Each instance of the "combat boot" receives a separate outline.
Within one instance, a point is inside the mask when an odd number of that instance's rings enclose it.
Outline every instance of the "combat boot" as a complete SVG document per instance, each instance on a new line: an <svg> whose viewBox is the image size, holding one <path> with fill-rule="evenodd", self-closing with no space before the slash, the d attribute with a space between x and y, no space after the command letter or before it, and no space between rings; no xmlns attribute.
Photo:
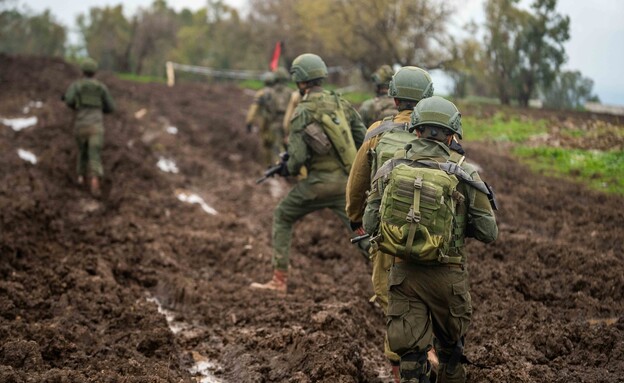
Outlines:
<svg viewBox="0 0 624 383"><path fill-rule="evenodd" d="M266 290L270 290L275 291L281 294L286 294L287 290L287 271L275 270L274 271L272 279L268 282L263 284L255 282L250 285L250 288L255 289Z"/></svg>
<svg viewBox="0 0 624 383"><path fill-rule="evenodd" d="M102 194L101 193L99 178L95 176L91 177L90 188L91 193L94 197L98 197Z"/></svg>

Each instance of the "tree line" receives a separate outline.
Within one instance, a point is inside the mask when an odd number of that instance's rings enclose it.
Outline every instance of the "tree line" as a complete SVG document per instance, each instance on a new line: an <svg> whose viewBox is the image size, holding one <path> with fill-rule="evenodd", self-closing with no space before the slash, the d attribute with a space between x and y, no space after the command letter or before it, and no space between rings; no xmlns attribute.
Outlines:
<svg viewBox="0 0 624 383"><path fill-rule="evenodd" d="M11 0L0 0L0 53L31 53L75 58L86 54L98 60L102 69L141 75L163 76L165 60L223 69L266 69L275 43L281 40L285 65L303 51L318 52L330 65L358 69L366 77L382 64L416 65L429 70L441 69L452 78L454 97L478 96L498 98L503 105L515 102L527 106L530 99L540 97L549 108L580 108L586 101L598 99L592 92L594 82L577 71L570 72L560 69L567 59L563 44L570 38L570 18L556 11L557 0L534 0L529 9L522 8L517 0L484 0L486 19L482 26L472 23L464 27L468 37L459 38L452 33L451 18L455 11L450 0L248 0L244 14L220 0L208 0L204 9L175 11L165 0L157 0L130 16L125 16L123 5L95 7L77 17L76 25L81 41L76 46L68 44L68 30L47 10L39 14L18 9Z"/></svg>

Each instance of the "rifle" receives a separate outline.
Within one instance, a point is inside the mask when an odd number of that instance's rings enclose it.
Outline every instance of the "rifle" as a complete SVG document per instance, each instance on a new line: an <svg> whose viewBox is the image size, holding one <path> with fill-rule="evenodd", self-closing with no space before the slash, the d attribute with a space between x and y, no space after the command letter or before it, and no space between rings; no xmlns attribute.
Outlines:
<svg viewBox="0 0 624 383"><path fill-rule="evenodd" d="M270 167L264 171L264 175L256 180L256 185L261 183L270 177L272 177L276 174L281 175L287 174L287 163L289 156L287 152L284 152L279 155L280 159L279 163Z"/></svg>
<svg viewBox="0 0 624 383"><path fill-rule="evenodd" d="M365 234L350 238L350 242L353 244L357 243L361 241L370 237L370 234L367 233Z"/></svg>

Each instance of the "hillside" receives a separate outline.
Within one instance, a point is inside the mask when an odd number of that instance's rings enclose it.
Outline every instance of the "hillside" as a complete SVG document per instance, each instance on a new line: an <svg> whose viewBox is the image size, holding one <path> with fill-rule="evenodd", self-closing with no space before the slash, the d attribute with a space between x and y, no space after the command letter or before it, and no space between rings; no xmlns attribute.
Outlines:
<svg viewBox="0 0 624 383"><path fill-rule="evenodd" d="M104 194L98 201L74 184L75 151L70 113L59 97L80 71L60 60L0 55L0 118L37 117L36 125L19 130L0 124L0 381L7 382L237 382L388 382L389 368L382 354L384 319L380 309L370 304L370 265L349 243L347 233L329 211L311 215L296 226L291 258L290 293L284 298L247 289L250 282L270 278L270 234L273 209L290 184L281 178L257 186L254 181L261 173L257 137L244 131L244 114L253 97L232 84L182 84L170 89L161 84L138 84L120 80L107 73L99 74L118 104L118 112L106 118ZM468 366L469 382L620 382L624 380L624 198L592 191L576 183L535 175L508 155L506 143L466 143L467 156L484 169L481 175L498 191L500 236L493 245L468 242L474 316L465 351L469 359L482 366ZM191 194L203 198L204 207L182 201ZM36 156L36 164L21 158L19 149ZM595 118L587 114L574 114L574 119ZM167 173L156 165L160 162L170 165Z"/></svg>

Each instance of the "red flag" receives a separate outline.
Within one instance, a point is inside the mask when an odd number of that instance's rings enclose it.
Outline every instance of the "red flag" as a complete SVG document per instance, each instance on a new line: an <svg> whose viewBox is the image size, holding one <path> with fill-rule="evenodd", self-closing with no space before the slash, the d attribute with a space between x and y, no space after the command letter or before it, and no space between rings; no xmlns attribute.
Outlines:
<svg viewBox="0 0 624 383"><path fill-rule="evenodd" d="M277 69L281 52L281 48L282 42L280 41L276 43L273 54L272 59L270 63L270 69L271 71L275 71Z"/></svg>

